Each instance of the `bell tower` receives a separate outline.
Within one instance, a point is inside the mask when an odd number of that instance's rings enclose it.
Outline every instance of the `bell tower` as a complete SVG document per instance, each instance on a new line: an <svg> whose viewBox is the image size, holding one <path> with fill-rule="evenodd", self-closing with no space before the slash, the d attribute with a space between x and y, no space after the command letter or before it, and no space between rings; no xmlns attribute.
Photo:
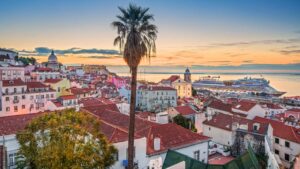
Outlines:
<svg viewBox="0 0 300 169"><path fill-rule="evenodd" d="M184 79L185 81L190 83L191 81L191 74L189 68L186 68L184 75Z"/></svg>

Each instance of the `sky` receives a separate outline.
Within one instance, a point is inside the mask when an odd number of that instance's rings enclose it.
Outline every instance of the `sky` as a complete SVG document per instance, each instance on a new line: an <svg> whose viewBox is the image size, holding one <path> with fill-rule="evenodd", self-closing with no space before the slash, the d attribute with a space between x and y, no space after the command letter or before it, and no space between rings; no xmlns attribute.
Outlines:
<svg viewBox="0 0 300 169"><path fill-rule="evenodd" d="M141 65L164 66L174 66L178 65L187 66L207 65L212 66L226 66L250 64L293 64L300 63L300 0L228 0L224 1L216 0L138 0L133 1L123 0L14 0L0 0L0 48L16 49L23 56L35 57L40 61L45 61L53 48L60 62L65 64L74 63L115 65L126 65L118 51L118 47L113 46L113 41L117 34L110 24L114 21L119 13L118 6L127 7L131 3L150 8L149 12L154 14L155 19L154 24L158 26L157 50L156 57L143 61Z"/></svg>

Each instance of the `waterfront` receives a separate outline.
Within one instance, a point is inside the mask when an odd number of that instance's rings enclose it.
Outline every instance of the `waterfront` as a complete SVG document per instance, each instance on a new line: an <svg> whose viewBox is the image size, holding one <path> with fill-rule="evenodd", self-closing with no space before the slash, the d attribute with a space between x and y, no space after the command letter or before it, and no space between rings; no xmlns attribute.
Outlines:
<svg viewBox="0 0 300 169"><path fill-rule="evenodd" d="M198 70L196 73L193 73L193 69L191 69L192 75L192 81L197 80L201 77L210 75L215 76L220 76L220 80L233 80L243 78L247 76L250 77L262 77L270 81L270 85L279 91L283 91L287 93L282 96L293 96L300 95L300 91L299 87L300 81L300 75L298 71L279 71L279 70L275 72L265 71L265 73L259 74L253 72L246 71L242 72L230 71L227 70L226 73L222 72L219 70L215 70L203 71L201 74ZM172 75L181 75L183 78L184 67L181 68L182 72L183 73L179 73L178 68L174 69L175 68L169 68L165 67L164 69L157 69L153 68L154 71L140 71L138 75L138 80L145 80L154 82L158 82L162 79L167 78ZM130 75L127 69L128 68L111 66L107 68L121 76L128 76ZM166 72L167 70L171 73ZM262 72L264 71L259 71Z"/></svg>

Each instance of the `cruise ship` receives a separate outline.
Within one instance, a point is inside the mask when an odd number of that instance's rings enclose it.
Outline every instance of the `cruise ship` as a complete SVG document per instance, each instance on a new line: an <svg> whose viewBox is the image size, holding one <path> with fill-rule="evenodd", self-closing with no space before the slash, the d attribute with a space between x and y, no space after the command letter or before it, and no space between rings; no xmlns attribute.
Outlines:
<svg viewBox="0 0 300 169"><path fill-rule="evenodd" d="M269 85L270 83L269 81L264 78L258 78L246 77L241 79L235 80L229 80L223 81L219 80L220 76L207 76L201 78L193 83L193 87L197 90L207 90L211 91L215 93L230 93L245 94L249 94L261 96L274 96L279 97L286 93L284 92L278 91Z"/></svg>

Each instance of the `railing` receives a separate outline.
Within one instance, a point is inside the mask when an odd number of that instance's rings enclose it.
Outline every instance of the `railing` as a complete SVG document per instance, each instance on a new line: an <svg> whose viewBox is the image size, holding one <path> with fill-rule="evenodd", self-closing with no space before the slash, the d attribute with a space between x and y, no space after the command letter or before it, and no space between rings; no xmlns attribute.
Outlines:
<svg viewBox="0 0 300 169"><path fill-rule="evenodd" d="M15 103L19 103L19 99L15 99L14 98L13 103L17 104Z"/></svg>

